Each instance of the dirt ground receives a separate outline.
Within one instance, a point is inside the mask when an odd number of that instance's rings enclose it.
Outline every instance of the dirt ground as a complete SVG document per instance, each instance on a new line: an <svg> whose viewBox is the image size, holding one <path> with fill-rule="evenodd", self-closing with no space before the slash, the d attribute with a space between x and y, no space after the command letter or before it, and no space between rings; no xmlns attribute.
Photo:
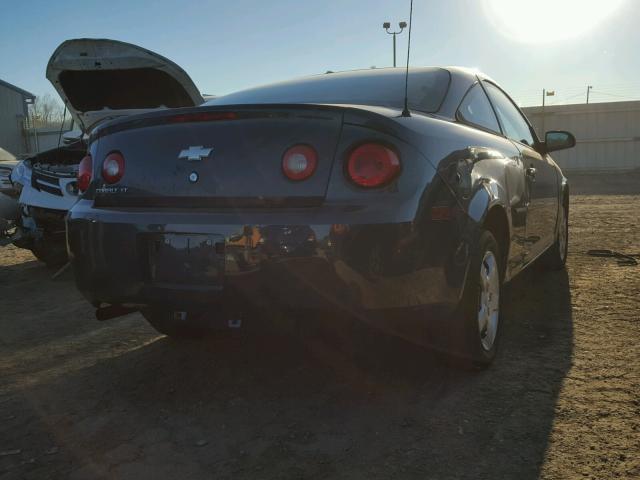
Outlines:
<svg viewBox="0 0 640 480"><path fill-rule="evenodd" d="M94 320L92 308L77 294L70 273L52 281L50 272L27 252L11 247L0 249L0 475L1 479L62 478L84 479L315 478L525 479L640 478L640 267L619 267L613 259L588 257L584 252L593 248L608 248L633 253L640 252L640 195L573 195L570 225L570 256L566 273L527 272L513 282L507 294L501 351L494 366L484 371L462 371L436 355L395 340L379 339L386 360L383 367L367 368L327 342L296 342L278 335L175 343L155 333L137 313L102 324Z"/></svg>

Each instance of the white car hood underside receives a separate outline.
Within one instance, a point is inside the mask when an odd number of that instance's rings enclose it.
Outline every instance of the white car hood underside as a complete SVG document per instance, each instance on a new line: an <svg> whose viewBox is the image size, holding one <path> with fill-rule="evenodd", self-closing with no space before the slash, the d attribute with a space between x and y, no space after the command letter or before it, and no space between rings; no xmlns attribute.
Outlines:
<svg viewBox="0 0 640 480"><path fill-rule="evenodd" d="M159 109L195 106L203 103L203 98L187 73L171 60L138 46L114 40L102 39L74 39L65 41L55 50L48 63L46 75L64 102L72 116L85 133L102 120Z"/></svg>

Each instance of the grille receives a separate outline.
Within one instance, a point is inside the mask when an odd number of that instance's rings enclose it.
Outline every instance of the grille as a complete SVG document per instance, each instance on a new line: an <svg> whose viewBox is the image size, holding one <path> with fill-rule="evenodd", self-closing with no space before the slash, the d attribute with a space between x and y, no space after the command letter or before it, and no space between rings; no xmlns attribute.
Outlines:
<svg viewBox="0 0 640 480"><path fill-rule="evenodd" d="M10 176L12 171L10 168L2 167L0 167L0 190L12 189L14 187L13 186L10 180Z"/></svg>
<svg viewBox="0 0 640 480"><path fill-rule="evenodd" d="M31 178L32 187L38 190L47 192L48 193L59 196L63 196L60 186L59 178L53 175L47 174L41 171L33 170Z"/></svg>

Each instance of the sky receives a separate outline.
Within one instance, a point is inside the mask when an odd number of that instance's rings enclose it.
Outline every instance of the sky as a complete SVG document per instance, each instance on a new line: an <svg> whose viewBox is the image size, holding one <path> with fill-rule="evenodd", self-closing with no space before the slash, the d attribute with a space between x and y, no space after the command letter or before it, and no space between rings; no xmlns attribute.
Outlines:
<svg viewBox="0 0 640 480"><path fill-rule="evenodd" d="M382 22L409 21L409 0L203 0L199 1L81 0L0 0L0 78L38 95L55 92L44 76L48 57L63 40L80 37L111 38L133 43L167 56L186 70L203 93L220 95L251 86L333 70L391 66L392 60L392 38L383 31ZM587 85L592 85L592 101L640 99L640 1L634 0L415 0L410 65L457 65L478 68L501 84L522 105L540 104L543 87L556 93L546 103L582 103L585 99ZM406 62L407 30L398 36L398 63Z"/></svg>

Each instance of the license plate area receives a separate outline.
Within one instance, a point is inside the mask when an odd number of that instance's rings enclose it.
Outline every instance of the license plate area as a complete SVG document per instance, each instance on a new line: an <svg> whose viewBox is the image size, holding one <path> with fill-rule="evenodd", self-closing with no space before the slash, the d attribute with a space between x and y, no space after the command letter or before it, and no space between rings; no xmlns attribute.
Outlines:
<svg viewBox="0 0 640 480"><path fill-rule="evenodd" d="M208 234L192 234L173 233L153 235L149 240L149 270L151 282L159 286L208 287L222 289L224 275L224 237L220 235Z"/></svg>

